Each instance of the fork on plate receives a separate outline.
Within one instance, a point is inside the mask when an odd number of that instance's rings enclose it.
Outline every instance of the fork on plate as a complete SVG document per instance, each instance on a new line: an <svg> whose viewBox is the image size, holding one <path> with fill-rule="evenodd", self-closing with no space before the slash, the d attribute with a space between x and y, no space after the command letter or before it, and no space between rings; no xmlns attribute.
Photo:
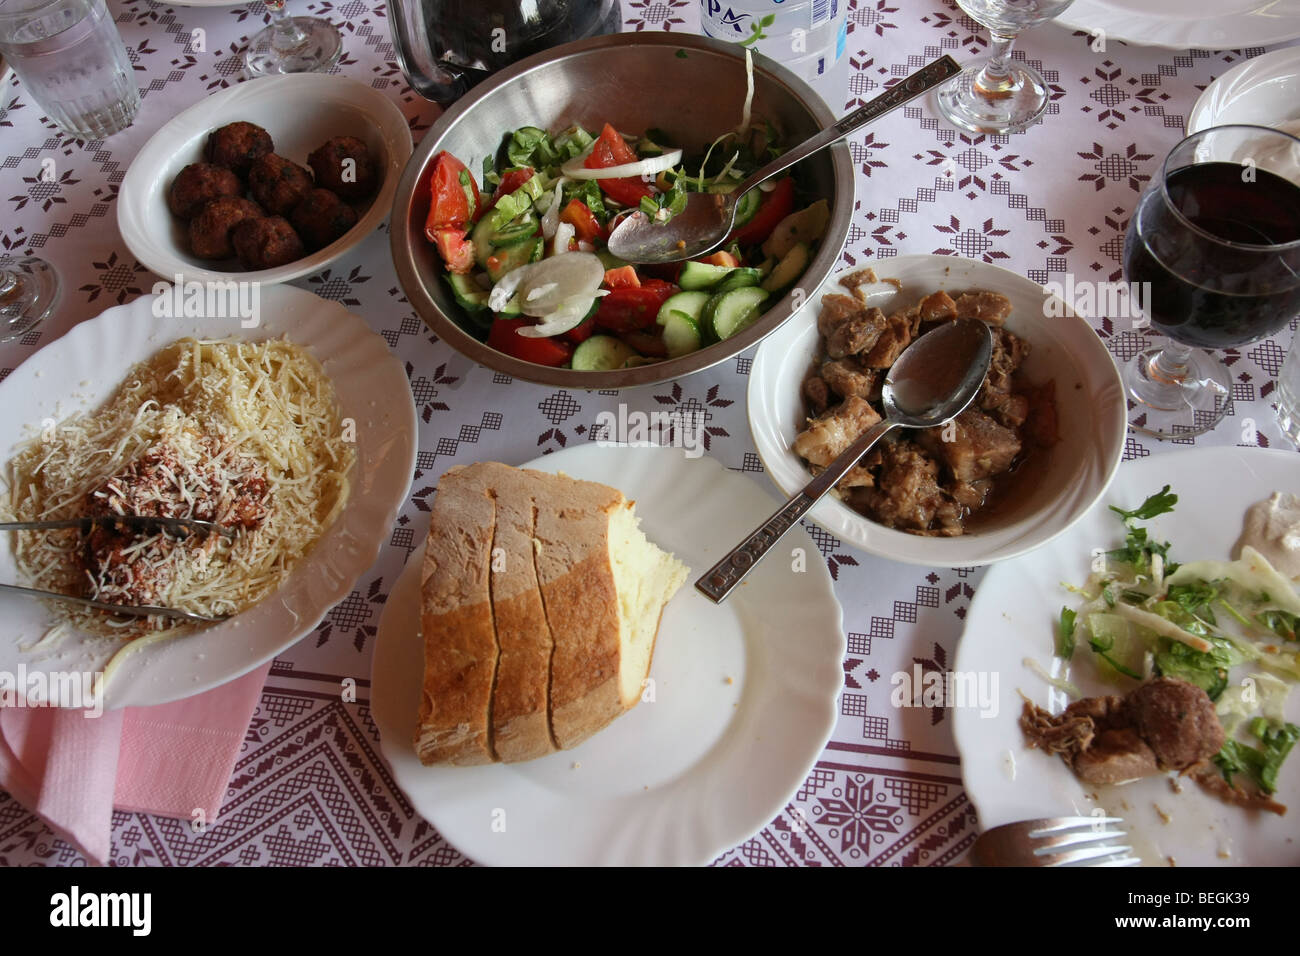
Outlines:
<svg viewBox="0 0 1300 956"><path fill-rule="evenodd" d="M973 866L1139 866L1141 861L1126 843L1114 842L1127 834L1113 825L1123 824L1122 818L1102 816L1076 816L1032 819L1005 824L986 831L978 837L972 849L970 861Z"/></svg>

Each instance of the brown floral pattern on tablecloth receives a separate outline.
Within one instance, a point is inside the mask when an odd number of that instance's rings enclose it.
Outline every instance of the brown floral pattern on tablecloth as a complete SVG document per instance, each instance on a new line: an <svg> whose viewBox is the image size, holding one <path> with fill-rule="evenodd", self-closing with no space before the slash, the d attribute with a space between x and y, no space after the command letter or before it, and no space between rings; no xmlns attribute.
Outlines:
<svg viewBox="0 0 1300 956"><path fill-rule="evenodd" d="M189 823L118 811L113 818L113 862L122 865L470 865L403 799L382 761L368 704L370 652L387 593L423 534L431 489L448 466L482 458L514 463L598 438L596 416L624 402L645 412L671 407L705 426L709 455L770 489L749 436L744 402L752 352L676 383L621 395L537 387L472 364L430 334L401 294L381 229L341 262L296 284L365 316L405 364L418 412L420 447L413 484L376 564L310 636L275 661L217 820L198 833ZM1178 137L1194 100L1212 79L1259 50L1174 52L1111 42L1100 52L1086 34L1050 24L1026 34L1017 53L1043 71L1054 92L1047 122L1015 136L972 136L947 128L924 107L906 107L852 138L858 195L843 264L887 267L892 256L917 252L969 256L1008 267L1038 282L1119 279L1123 234L1136 198ZM892 675L949 669L981 571L916 568L869 556L808 524L843 605L848 644L838 722L830 745L783 811L754 838L720 855L718 866L943 865L957 860L975 838L976 816L963 791L949 716L942 708L891 706ZM50 258L65 282L65 299L55 319L0 349L0 377L72 325L149 290L152 279L126 250L114 226L117 187L137 150L167 118L240 79L240 52L268 18L260 3L222 8L179 7L142 0L109 0L145 97L134 127L104 142L73 141L58 132L12 78L0 92L0 251ZM987 35L952 3L941 0L852 0L848 38L849 82L832 106L845 113L942 52L964 60L987 51ZM383 2L296 0L293 12L327 17L344 30L345 55L336 71L371 84L402 108L418 141L438 112L407 87L393 50ZM1227 354L1235 380L1228 420L1195 443L1284 445L1269 406L1289 331L1277 337ZM0 864L81 865L86 861L8 795L0 792ZM693 0L623 0L624 30L692 32L699 21ZM1117 361L1133 355L1149 337L1127 320L1102 317L1093 324ZM1170 452L1168 447L1131 433L1125 458ZM357 702L341 702L339 687L355 680ZM54 160L54 178L40 175L46 159Z"/></svg>

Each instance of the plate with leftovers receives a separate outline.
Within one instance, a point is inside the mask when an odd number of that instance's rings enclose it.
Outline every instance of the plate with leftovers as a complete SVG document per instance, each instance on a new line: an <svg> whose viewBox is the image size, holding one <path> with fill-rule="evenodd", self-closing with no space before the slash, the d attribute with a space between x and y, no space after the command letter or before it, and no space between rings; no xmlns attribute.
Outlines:
<svg viewBox="0 0 1300 956"><path fill-rule="evenodd" d="M1300 861L1300 842L1292 819L1300 794L1300 760L1290 750L1300 734L1300 696L1292 692L1300 676L1296 630L1300 609L1300 505L1294 453L1224 446L1174 452L1127 463L1093 512L1041 552L996 566L979 585L957 653L954 674L996 679L993 709L954 708L954 730L966 789L985 829L1017 819L1104 812L1125 819L1129 841L1145 865L1293 865Z"/></svg>
<svg viewBox="0 0 1300 956"><path fill-rule="evenodd" d="M819 552L803 529L793 532L794 562L764 562L724 605L715 605L686 584L692 569L707 567L772 504L770 494L709 458L690 458L678 449L592 444L538 458L519 469L488 462L452 471L440 481L425 552L415 552L385 605L372 666L372 709L395 781L418 811L464 854L478 863L502 865L703 865L750 836L776 817L821 754L835 723L844 649L841 612Z"/></svg>
<svg viewBox="0 0 1300 956"><path fill-rule="evenodd" d="M437 247L446 282L458 306L490 347L526 362L581 371L612 371L684 356L745 330L794 286L808 267L830 221L828 202L808 195L790 174L779 175L740 199L733 229L721 249L698 260L664 266L632 265L614 256L606 246L610 234L627 215L642 211L656 223L665 223L684 210L689 192L729 192L782 148L773 124L747 117L737 129L724 131L699 155L686 156L671 133L655 128L627 135L605 122L595 134L576 124L555 132L529 126L507 132L498 156L484 158L480 174L445 150L434 157L427 187L431 196L424 236Z"/></svg>
<svg viewBox="0 0 1300 956"><path fill-rule="evenodd" d="M1076 522L1104 491L1121 459L1126 428L1122 388L1114 362L1088 323L1043 287L999 267L955 257L914 254L833 275L797 316L761 344L751 371L748 393L751 432L768 473L785 495L794 494L880 417L880 390L889 367L914 338L955 317L980 318L994 328L994 351L990 373L971 407L947 425L905 434L878 444L809 514L827 530L867 551L896 560L930 566L969 566L1001 560L1035 548Z"/></svg>
<svg viewBox="0 0 1300 956"><path fill-rule="evenodd" d="M0 384L6 415L0 430L0 454L5 462L0 504L5 520L103 519L91 527L5 533L0 550L0 581L119 604L172 607L228 620L200 627L158 617L126 617L61 602L4 595L6 634L0 645L0 670L103 673L104 707L142 706L176 700L217 686L269 660L310 631L374 560L412 479L416 441L414 409L404 369L365 322L337 304L291 287L263 286L244 320L230 300L204 317L183 317L187 300L203 313L198 286L134 300L79 325L29 359ZM197 533L111 521L117 515L199 519L216 523L224 533ZM51 699L59 703L57 682L50 681Z"/></svg>

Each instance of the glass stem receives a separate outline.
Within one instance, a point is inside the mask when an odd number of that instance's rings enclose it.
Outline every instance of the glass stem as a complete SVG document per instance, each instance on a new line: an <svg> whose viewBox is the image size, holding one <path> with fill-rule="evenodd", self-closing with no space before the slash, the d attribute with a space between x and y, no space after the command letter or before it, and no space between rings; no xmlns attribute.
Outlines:
<svg viewBox="0 0 1300 956"><path fill-rule="evenodd" d="M1017 84L1010 71L1009 66L1011 51L1017 38L1015 34L1008 35L990 31L993 42L990 59L975 79L975 91L983 95L995 98L1007 96L1017 89Z"/></svg>
<svg viewBox="0 0 1300 956"><path fill-rule="evenodd" d="M1193 353L1190 347L1171 338L1167 343L1148 364L1148 377L1154 381L1164 384L1182 384L1188 375L1188 361Z"/></svg>
<svg viewBox="0 0 1300 956"><path fill-rule="evenodd" d="M285 0L264 0L264 5L271 17L273 34L272 47L279 51L292 51L302 46L307 40L306 34L299 29L294 19L287 14Z"/></svg>
<svg viewBox="0 0 1300 956"><path fill-rule="evenodd" d="M18 280L15 274L10 270L6 268L0 268L0 300L7 298L16 288L18 284Z"/></svg>

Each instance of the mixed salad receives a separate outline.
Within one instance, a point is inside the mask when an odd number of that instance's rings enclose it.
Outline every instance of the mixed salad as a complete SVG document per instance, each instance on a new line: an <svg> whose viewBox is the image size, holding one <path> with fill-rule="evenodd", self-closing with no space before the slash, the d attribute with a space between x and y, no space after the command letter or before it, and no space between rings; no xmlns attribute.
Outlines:
<svg viewBox="0 0 1300 956"><path fill-rule="evenodd" d="M1056 632L1055 655L1067 661L1085 647L1104 676L1126 687L1162 675L1200 686L1213 703L1227 740L1213 761L1230 786L1248 779L1261 794L1274 793L1279 768L1300 736L1300 727L1284 719L1284 703L1293 682L1300 677L1300 596L1293 584L1252 547L1243 547L1241 557L1231 562L1209 560L1178 564L1168 556L1170 545L1152 540L1139 522L1173 511L1178 498L1166 486L1131 512L1113 507L1128 529L1124 547L1095 556L1089 580L1081 587L1069 587L1084 599L1082 607L1062 609ZM1067 681L1052 681L1076 698L1079 691Z"/></svg>
<svg viewBox="0 0 1300 956"><path fill-rule="evenodd" d="M772 126L747 121L743 127L718 137L703 157L687 162L666 133L652 129L634 139L605 124L597 136L575 125L554 135L530 125L510 132L498 154L483 161L481 183L457 157L441 151L432 162L426 235L439 251L453 296L492 347L515 358L547 366L608 371L683 355L729 337L749 326L802 275L829 220L827 201L802 202L795 181L788 176L765 183L740 198L735 227L722 250L699 260L665 266L633 266L610 255L605 240L625 215L640 209L655 222L667 222L684 207L687 191L731 191L752 171L781 151Z"/></svg>

